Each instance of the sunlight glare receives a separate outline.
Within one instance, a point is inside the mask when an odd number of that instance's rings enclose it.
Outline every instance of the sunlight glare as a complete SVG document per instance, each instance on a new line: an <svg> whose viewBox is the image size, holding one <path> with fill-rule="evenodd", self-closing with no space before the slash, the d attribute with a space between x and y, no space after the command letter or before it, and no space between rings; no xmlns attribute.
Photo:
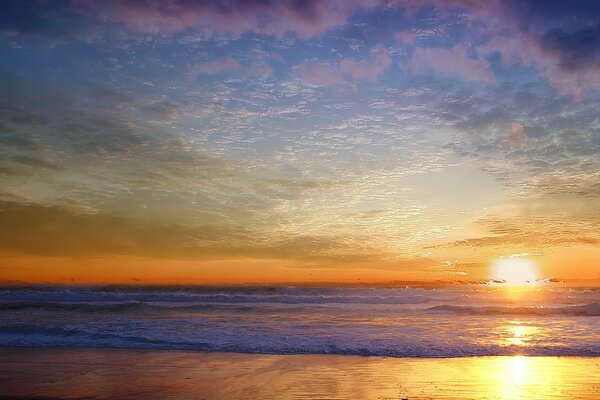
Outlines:
<svg viewBox="0 0 600 400"><path fill-rule="evenodd" d="M496 261L492 264L492 278L496 280L503 281L507 284L513 286L521 286L536 285L539 278L536 264L531 260L520 258L503 258Z"/></svg>
<svg viewBox="0 0 600 400"><path fill-rule="evenodd" d="M524 356L516 356L511 359L512 367L512 380L515 385L520 387L524 384L525 378L525 371L526 373L525 363L526 361Z"/></svg>

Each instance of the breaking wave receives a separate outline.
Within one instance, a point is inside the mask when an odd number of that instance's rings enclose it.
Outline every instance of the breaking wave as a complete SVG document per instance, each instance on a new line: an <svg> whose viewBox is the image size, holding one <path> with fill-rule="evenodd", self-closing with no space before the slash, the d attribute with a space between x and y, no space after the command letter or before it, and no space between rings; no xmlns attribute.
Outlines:
<svg viewBox="0 0 600 400"><path fill-rule="evenodd" d="M600 303L589 303L591 304L573 306L559 307L479 307L469 306L447 305L441 305L432 307L426 310L431 311L471 314L498 315L569 315L592 316L600 316Z"/></svg>
<svg viewBox="0 0 600 400"><path fill-rule="evenodd" d="M139 301L131 301L119 303L94 303L31 301L0 302L0 310L24 310L68 311L79 312L99 312L172 311L198 311L202 312L215 311L243 311L247 312L259 310L265 305L249 303L245 305L238 302L234 303L230 302L198 304L164 303L147 303ZM558 307L548 307L490 306L484 307L443 304L424 309L429 312L486 315L537 315L541 316L562 315L593 316L600 316L600 303L595 302L584 305L578 305ZM282 302L286 304L316 304L312 302ZM286 312L291 312L295 309L287 307ZM360 303L364 305L373 303ZM393 303L397 304L409 304L407 303Z"/></svg>
<svg viewBox="0 0 600 400"><path fill-rule="evenodd" d="M191 350L217 352L231 352L261 354L328 354L395 357L432 357L443 358L477 356L521 355L542 356L600 356L600 346L577 346L551 345L531 347L524 347L512 345L504 346L496 344L457 344L446 346L433 346L423 343L399 340L391 340L387 342L375 342L367 343L344 340L335 341L328 337L313 338L309 341L292 343L284 336L258 342L251 337L233 342L218 342L213 338L195 339L156 338L140 335L129 335L120 333L98 332L79 328L43 327L32 325L17 325L8 327L0 327L0 345L48 347L90 347Z"/></svg>

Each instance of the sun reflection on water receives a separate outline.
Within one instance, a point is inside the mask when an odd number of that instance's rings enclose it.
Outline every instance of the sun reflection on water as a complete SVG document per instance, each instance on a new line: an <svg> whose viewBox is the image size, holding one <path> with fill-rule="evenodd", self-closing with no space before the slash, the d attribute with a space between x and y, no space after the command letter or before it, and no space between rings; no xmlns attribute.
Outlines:
<svg viewBox="0 0 600 400"><path fill-rule="evenodd" d="M511 324L508 328L508 333L510 336L506 338L506 342L511 345L520 346L525 346L533 335L537 328L532 326L524 325L519 321L511 321L510 324Z"/></svg>

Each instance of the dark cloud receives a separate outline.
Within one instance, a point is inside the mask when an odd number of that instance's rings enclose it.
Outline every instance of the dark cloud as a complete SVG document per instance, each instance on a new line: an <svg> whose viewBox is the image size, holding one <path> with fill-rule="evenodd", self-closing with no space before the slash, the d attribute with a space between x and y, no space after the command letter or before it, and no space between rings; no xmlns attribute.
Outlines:
<svg viewBox="0 0 600 400"><path fill-rule="evenodd" d="M134 99L126 94L108 87L98 85L93 88L92 93L98 100L106 102L115 103L133 103Z"/></svg>
<svg viewBox="0 0 600 400"><path fill-rule="evenodd" d="M574 2L559 0L506 0L501 2L511 13L519 24L522 30L536 30L552 28L567 24L578 24L586 26L598 26L600 22L597 17L600 12L600 4L595 0L583 0Z"/></svg>
<svg viewBox="0 0 600 400"><path fill-rule="evenodd" d="M160 121L170 122L174 121L178 119L180 115L180 110L179 106L167 100L162 101L146 105L141 107L142 112L149 118L154 121Z"/></svg>
<svg viewBox="0 0 600 400"><path fill-rule="evenodd" d="M59 125L48 134L48 139L52 139L55 145L75 152L71 154L99 156L124 154L128 154L132 151L143 149L151 139L137 128L133 123L110 116L103 117L100 115L75 113L74 117L65 119L63 123Z"/></svg>
<svg viewBox="0 0 600 400"><path fill-rule="evenodd" d="M585 29L572 32L563 29L550 31L544 34L541 40L543 47L549 51L558 53L560 59L560 66L564 69L570 71L576 71L580 69L587 68L591 65L600 66L600 31L599 27Z"/></svg>
<svg viewBox="0 0 600 400"><path fill-rule="evenodd" d="M46 118L30 113L19 116L15 116L10 119L13 124L24 125L44 125L48 123L48 121Z"/></svg>
<svg viewBox="0 0 600 400"><path fill-rule="evenodd" d="M19 165L29 167L34 169L49 170L57 170L61 168L59 164L55 161L45 156L36 156L17 154L19 155L13 155L10 159L5 161L11 164L15 163Z"/></svg>
<svg viewBox="0 0 600 400"><path fill-rule="evenodd" d="M4 134L0 136L0 143L2 146L13 147L20 149L19 150L31 152L38 152L47 149L47 147L41 143L40 139L34 135L28 134Z"/></svg>

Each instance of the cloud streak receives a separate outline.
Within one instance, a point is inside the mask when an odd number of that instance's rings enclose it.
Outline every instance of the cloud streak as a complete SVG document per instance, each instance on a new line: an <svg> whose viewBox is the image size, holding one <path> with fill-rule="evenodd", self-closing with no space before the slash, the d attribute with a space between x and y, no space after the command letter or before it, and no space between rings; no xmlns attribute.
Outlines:
<svg viewBox="0 0 600 400"><path fill-rule="evenodd" d="M418 47L415 49L409 64L411 70L417 73L434 73L436 75L470 81L487 83L495 81L494 75L486 62L481 60L472 58L468 56L466 46L458 45L450 49L440 48L428 48Z"/></svg>
<svg viewBox="0 0 600 400"><path fill-rule="evenodd" d="M386 70L392 65L392 61L386 48L382 45L378 45L371 49L371 50L368 58L358 61L346 58L342 59L340 62L340 69L341 73L355 80L377 81Z"/></svg>
<svg viewBox="0 0 600 400"><path fill-rule="evenodd" d="M331 66L330 65L315 61L304 61L296 66L296 76L303 81L310 84L329 86L342 84L344 80L338 71Z"/></svg>

